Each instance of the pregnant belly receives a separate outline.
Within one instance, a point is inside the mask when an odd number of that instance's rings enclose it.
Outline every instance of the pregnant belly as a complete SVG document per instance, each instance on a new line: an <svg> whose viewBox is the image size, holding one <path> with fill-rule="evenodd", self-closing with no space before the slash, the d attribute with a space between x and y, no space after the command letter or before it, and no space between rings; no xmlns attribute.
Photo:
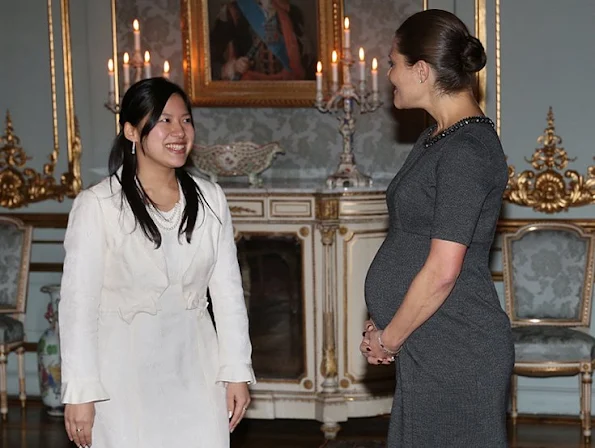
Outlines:
<svg viewBox="0 0 595 448"><path fill-rule="evenodd" d="M418 235L397 231L388 235L376 255L367 273L365 284L365 299L370 316L380 328L384 328L392 318L400 305L413 279L417 274L425 262L429 248L429 238Z"/></svg>

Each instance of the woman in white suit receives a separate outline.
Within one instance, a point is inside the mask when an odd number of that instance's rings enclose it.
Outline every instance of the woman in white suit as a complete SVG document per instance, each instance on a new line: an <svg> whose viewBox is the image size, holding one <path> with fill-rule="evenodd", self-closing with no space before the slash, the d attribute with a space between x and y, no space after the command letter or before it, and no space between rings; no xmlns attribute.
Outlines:
<svg viewBox="0 0 595 448"><path fill-rule="evenodd" d="M247 314L243 295L230 214L223 192L218 185L192 176L184 169L195 135L190 101L182 89L162 77L139 81L129 89L123 99L120 120L122 130L115 140L110 156L110 177L77 195L70 215L65 240L66 255L61 289L60 320L63 401L65 405L65 426L70 439L80 446L95 446L99 448L163 448L168 447L229 448L229 434L244 416L250 400L247 384L255 382L252 366ZM207 287L212 301L216 331L207 308Z"/></svg>

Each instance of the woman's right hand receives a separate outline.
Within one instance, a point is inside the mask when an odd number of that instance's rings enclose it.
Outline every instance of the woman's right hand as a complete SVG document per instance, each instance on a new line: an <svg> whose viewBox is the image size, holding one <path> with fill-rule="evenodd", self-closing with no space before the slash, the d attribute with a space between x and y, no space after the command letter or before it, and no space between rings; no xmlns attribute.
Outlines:
<svg viewBox="0 0 595 448"><path fill-rule="evenodd" d="M365 321L364 326L365 332L367 332L369 333L373 331L377 331L378 329L373 321L373 320L370 319Z"/></svg>
<svg viewBox="0 0 595 448"><path fill-rule="evenodd" d="M92 428L94 423L95 413L95 405L92 401L91 403L75 404L65 404L65 414L64 418L66 431L70 440L74 442L79 447L91 447L92 439Z"/></svg>

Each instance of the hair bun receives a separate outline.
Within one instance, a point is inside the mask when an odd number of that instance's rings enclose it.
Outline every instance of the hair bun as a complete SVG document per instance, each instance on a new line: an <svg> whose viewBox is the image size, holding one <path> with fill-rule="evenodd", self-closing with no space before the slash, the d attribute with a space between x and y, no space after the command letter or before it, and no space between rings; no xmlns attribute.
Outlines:
<svg viewBox="0 0 595 448"><path fill-rule="evenodd" d="M487 58L483 45L478 39L473 36L469 35L466 40L465 47L461 55L461 59L463 70L468 73L472 73L480 71L485 66Z"/></svg>

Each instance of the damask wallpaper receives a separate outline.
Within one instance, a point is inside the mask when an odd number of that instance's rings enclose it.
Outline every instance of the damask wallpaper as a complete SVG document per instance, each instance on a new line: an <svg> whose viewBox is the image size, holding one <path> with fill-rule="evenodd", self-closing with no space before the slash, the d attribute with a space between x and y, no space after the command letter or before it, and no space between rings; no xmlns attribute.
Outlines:
<svg viewBox="0 0 595 448"><path fill-rule="evenodd" d="M334 116L324 115L314 109L230 108L195 108L194 113L197 132L197 143L210 144L246 140L262 143L278 140L287 154L278 156L271 169L265 173L265 177L288 178L324 178L336 168L341 150L341 138L338 131L338 121ZM401 166L413 142L424 126L424 115L415 111L396 111L392 104L392 90L384 75L387 69L387 60L394 31L407 16L422 9L422 0L346 0L345 13L351 20L353 48L364 46L368 61L377 56L379 62L380 86L383 107L372 114L356 116L356 132L354 139L356 161L361 170L377 179L392 177ZM132 21L137 17L141 24L142 49L150 49L155 69L162 66L164 60L169 60L172 68L171 80L183 85L180 19L180 0L118 0L118 29L119 49L122 53L133 48Z"/></svg>

